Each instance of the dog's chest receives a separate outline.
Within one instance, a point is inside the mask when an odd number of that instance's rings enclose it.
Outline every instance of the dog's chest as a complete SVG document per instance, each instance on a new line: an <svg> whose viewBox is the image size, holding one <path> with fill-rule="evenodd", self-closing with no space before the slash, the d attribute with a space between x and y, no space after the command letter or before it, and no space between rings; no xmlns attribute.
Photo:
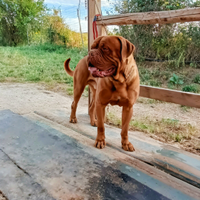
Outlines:
<svg viewBox="0 0 200 200"><path fill-rule="evenodd" d="M125 86L120 86L122 87L116 87L114 91L113 90L110 100L109 104L110 103L112 105L116 105L123 106L128 104L129 102L128 94L127 90Z"/></svg>

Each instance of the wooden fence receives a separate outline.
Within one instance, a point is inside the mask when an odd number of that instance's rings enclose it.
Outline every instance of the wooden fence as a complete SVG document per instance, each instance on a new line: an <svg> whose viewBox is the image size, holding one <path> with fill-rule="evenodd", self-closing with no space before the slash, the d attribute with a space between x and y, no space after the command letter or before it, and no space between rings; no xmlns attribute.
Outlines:
<svg viewBox="0 0 200 200"><path fill-rule="evenodd" d="M98 16L97 19L98 30L99 36L106 35L106 31L105 27L108 25L115 25L138 24L161 24L183 22L200 21L200 8L187 8L189 9L184 9L168 11L153 12L135 13L130 13L118 15L106 16ZM141 85L140 88L140 96L143 97L159 100L178 104L193 107L200 108L200 95L197 94L166 89ZM90 47L93 41L93 34L92 23L95 15L101 14L101 0L88 0L88 50L90 50ZM89 91L89 104L91 101L91 96Z"/></svg>

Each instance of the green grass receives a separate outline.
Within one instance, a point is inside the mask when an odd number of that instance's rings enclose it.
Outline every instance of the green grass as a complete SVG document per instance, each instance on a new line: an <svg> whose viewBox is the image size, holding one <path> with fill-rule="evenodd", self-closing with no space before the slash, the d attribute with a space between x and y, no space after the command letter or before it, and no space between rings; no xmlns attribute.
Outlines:
<svg viewBox="0 0 200 200"><path fill-rule="evenodd" d="M194 83L200 84L200 74L197 74L194 79L194 81L193 79Z"/></svg>
<svg viewBox="0 0 200 200"><path fill-rule="evenodd" d="M86 49L70 48L66 49L66 47L46 44L46 45L29 46L17 47L0 47L0 82L8 81L23 82L44 82L48 84L59 83L66 83L72 86L73 84L73 80L64 70L63 63L67 58L71 58L70 67L74 69L79 60L84 57L87 53Z"/></svg>
<svg viewBox="0 0 200 200"><path fill-rule="evenodd" d="M73 94L73 78L66 74L63 67L63 63L67 58L71 58L70 66L73 70L80 59L84 57L87 53L86 49L71 48L67 48L63 46L54 45L50 44L46 44L42 45L29 46L15 47L0 47L0 82L29 82L44 83L52 89L55 84L68 84L67 93L69 94ZM186 66L181 69L169 65L169 63L143 62L138 62L137 64L139 69L140 77L141 84L154 86L155 87L162 87L187 91L194 92L200 92L200 78L199 69L190 66ZM184 84L179 84L181 79Z"/></svg>

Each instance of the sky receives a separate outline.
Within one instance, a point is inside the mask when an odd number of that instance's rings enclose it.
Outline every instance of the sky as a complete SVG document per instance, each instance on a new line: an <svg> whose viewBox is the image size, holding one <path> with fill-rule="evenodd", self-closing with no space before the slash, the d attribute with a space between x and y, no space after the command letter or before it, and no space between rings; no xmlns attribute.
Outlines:
<svg viewBox="0 0 200 200"><path fill-rule="evenodd" d="M65 21L65 22L69 27L72 30L79 32L79 24L77 14L77 10L79 2L79 0L45 0L44 2L47 6L48 8L52 9L54 8L59 9L61 10L61 14ZM87 9L85 5L85 0L81 0L80 8L80 12L81 24L82 32L87 32L88 27L87 22ZM106 15L106 11L107 11L111 8L111 4L107 1L109 0L101 0L101 4L102 14L105 15Z"/></svg>

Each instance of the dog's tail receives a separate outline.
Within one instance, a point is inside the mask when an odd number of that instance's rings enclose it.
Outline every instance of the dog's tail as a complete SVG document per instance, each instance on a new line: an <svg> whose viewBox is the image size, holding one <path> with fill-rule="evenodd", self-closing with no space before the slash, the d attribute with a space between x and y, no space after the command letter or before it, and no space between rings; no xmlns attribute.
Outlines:
<svg viewBox="0 0 200 200"><path fill-rule="evenodd" d="M69 63L71 59L70 58L68 59L64 62L64 68L67 73L71 76L73 76L74 72L74 71L71 70L69 66Z"/></svg>

